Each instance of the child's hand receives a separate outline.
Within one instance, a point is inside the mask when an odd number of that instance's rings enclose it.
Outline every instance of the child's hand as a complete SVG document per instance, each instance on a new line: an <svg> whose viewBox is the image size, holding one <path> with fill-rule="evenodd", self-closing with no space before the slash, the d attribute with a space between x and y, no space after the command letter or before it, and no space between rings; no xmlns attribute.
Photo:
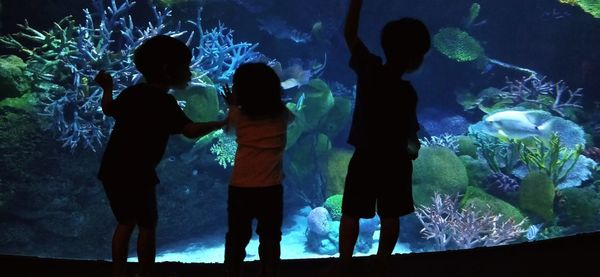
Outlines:
<svg viewBox="0 0 600 277"><path fill-rule="evenodd" d="M94 80L98 83L99 86L105 90L107 90L112 91L113 87L113 80L111 76L103 70L101 70L97 75Z"/></svg>
<svg viewBox="0 0 600 277"><path fill-rule="evenodd" d="M232 92L228 84L226 84L222 86L223 90L222 92L219 92L220 94L224 99L228 106L231 106L233 103L235 106L235 97Z"/></svg>
<svg viewBox="0 0 600 277"><path fill-rule="evenodd" d="M409 138L407 147L409 158L412 160L414 160L418 158L418 154L420 147L420 142L417 140Z"/></svg>

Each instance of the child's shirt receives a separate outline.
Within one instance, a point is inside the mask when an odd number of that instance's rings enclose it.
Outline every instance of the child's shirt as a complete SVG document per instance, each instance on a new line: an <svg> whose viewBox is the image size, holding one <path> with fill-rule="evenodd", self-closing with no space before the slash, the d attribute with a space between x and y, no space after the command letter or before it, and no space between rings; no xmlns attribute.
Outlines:
<svg viewBox="0 0 600 277"><path fill-rule="evenodd" d="M234 163L233 171L230 182L230 186L241 187L266 187L281 184L284 176L283 171L283 156L286 144L287 125L289 116L287 109L279 116L272 118L267 117L258 119L250 117L242 113L238 107L232 106L229 113L229 126L234 128L236 134L237 148Z"/></svg>
<svg viewBox="0 0 600 277"><path fill-rule="evenodd" d="M138 182L144 184L155 184L159 182L155 168L162 158L168 141L169 135L181 133L185 125L192 122L184 113L173 96L164 91L153 87L147 84L137 84L126 89L113 101L115 123L103 156L98 176L101 181L124 180L122 179Z"/></svg>
<svg viewBox="0 0 600 277"><path fill-rule="evenodd" d="M381 58L369 52L363 42L359 40L352 51L352 56L350 60L350 67L356 72L358 79L355 106L348 142L357 148L370 149L376 152L383 151L388 153L392 151L399 155L407 155L408 138L415 137L419 127L416 114L417 94L410 82L403 80L401 74L390 72L382 63Z"/></svg>

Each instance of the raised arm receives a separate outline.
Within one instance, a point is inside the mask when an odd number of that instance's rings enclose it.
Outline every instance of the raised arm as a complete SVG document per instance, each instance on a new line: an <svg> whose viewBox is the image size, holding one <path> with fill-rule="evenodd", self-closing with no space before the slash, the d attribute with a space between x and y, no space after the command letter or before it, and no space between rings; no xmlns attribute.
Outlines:
<svg viewBox="0 0 600 277"><path fill-rule="evenodd" d="M361 0L351 0L346 20L345 27L345 31L344 35L345 37L346 43L350 51L352 51L355 45L358 41L358 32L360 17L360 13L363 1Z"/></svg>
<svg viewBox="0 0 600 277"><path fill-rule="evenodd" d="M102 69L95 78L95 80L103 90L103 93L101 103L102 110L105 115L110 116L114 116L114 102L112 94L113 88L113 80L111 76Z"/></svg>

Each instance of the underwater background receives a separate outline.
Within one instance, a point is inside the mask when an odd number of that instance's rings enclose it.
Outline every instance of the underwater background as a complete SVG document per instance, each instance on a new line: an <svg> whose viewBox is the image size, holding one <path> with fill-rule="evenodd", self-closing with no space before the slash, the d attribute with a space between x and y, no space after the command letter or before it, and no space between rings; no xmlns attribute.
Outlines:
<svg viewBox="0 0 600 277"><path fill-rule="evenodd" d="M194 52L192 85L184 91L172 91L187 115L196 122L222 118L226 106L216 93L222 84L230 83L233 71L243 62L262 61L272 66L281 77L285 101L296 117L289 129L285 157L285 210L282 247L282 259L336 256L344 177L353 150L346 142L354 100L355 75L348 67L349 56L342 35L348 0L277 1L273 0L60 0L1 0L0 5L0 235L0 254L83 259L110 259L110 242L115 222L96 173L113 121L99 111L101 91L92 81L99 69L105 69L116 79L116 94L141 79L132 62L132 51L151 35L166 34L185 40ZM600 0L391 1L377 0L364 3L359 34L372 51L381 55L378 33L387 21L405 16L421 18L432 34L432 48L420 70L408 76L419 94L418 115L422 129L419 135L423 146L414 165L413 184L416 212L401 219L401 234L395 253L438 251L517 243L561 237L600 230L600 47ZM157 233L157 261L222 262L226 219L226 192L236 146L235 139L219 131L196 141L179 136L172 136L165 155L157 169L161 182L158 186L159 223ZM362 221L356 255L375 253L380 224L376 218ZM257 259L257 242L254 238L248 248L248 259ZM394 132L394 125L381 133Z"/></svg>

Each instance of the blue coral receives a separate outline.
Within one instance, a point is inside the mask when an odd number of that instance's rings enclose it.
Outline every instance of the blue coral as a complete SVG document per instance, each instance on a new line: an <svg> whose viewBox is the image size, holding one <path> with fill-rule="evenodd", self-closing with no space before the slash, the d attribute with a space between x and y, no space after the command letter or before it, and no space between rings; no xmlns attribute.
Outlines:
<svg viewBox="0 0 600 277"><path fill-rule="evenodd" d="M23 30L19 35L0 37L0 43L23 52L30 58L28 70L29 75L33 76L37 92L42 96L43 114L53 119L50 128L56 132L58 138L65 146L73 150L81 145L94 151L102 145L114 122L104 117L100 109L101 89L89 83L101 68L114 77L116 93L140 81L141 77L133 62L134 50L150 37L157 35L168 35L174 37L186 36L187 45L191 45L193 41L198 41L197 45L192 47L193 53L192 70L194 74L192 85L208 85L203 78L207 76L214 81L216 86L229 81L235 69L242 63L253 61L263 56L255 50L258 44L234 42L233 31L222 24L211 30L202 29L200 13L199 9L196 22L191 22L199 34L199 39L195 40L194 31L182 30L180 22L172 29L167 30L167 20L171 15L171 9L159 10L153 6L154 20L142 28L135 25L129 14L136 1L124 0L118 6L114 0L105 8L102 0L92 0L94 12L84 9L85 22L77 26L71 16L61 20L48 32L35 30L26 23L20 26ZM43 46L35 48L27 48L17 39L25 39Z"/></svg>

